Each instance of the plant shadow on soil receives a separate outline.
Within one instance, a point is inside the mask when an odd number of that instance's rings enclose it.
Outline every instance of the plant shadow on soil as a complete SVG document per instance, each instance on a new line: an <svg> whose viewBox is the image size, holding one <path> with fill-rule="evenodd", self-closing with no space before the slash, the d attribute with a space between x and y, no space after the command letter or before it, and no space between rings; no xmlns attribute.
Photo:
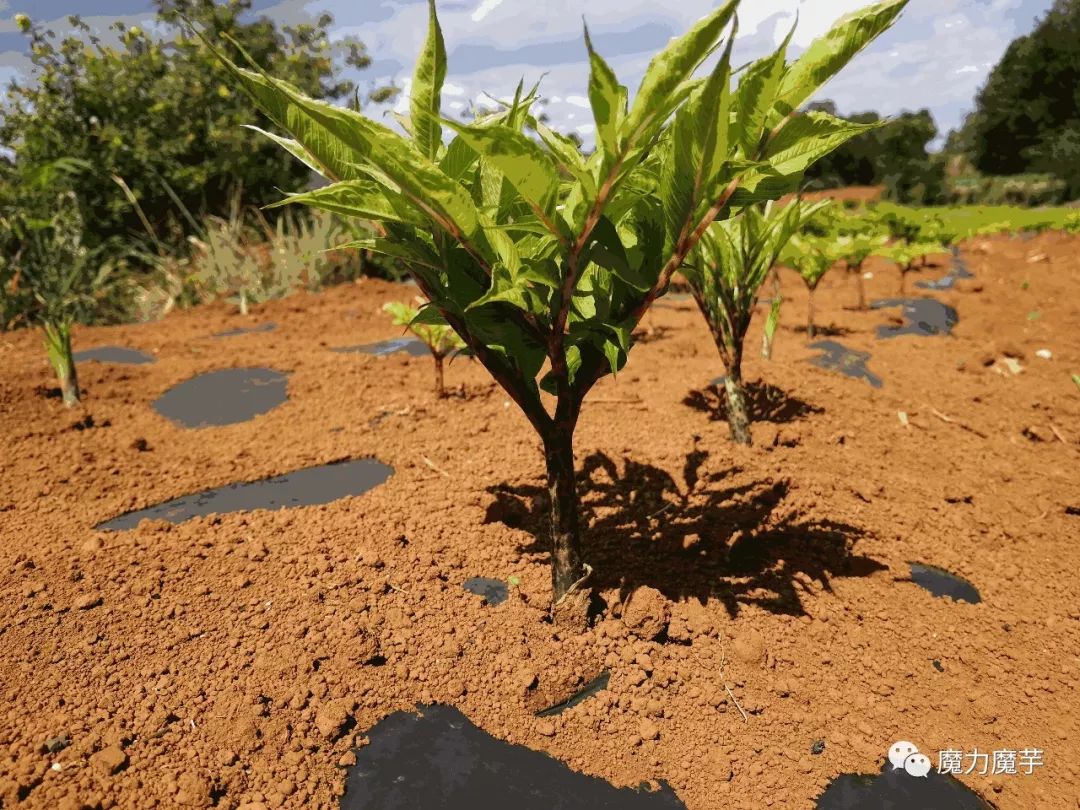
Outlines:
<svg viewBox="0 0 1080 810"><path fill-rule="evenodd" d="M867 576L887 568L882 563L853 553L853 545L866 532L843 522L807 518L795 510L781 509L790 485L785 481L744 482L740 467L701 476L701 466L709 454L697 450L687 456L683 470L684 488L664 469L625 458L621 469L605 454L595 453L586 458L579 479L585 530L583 557L593 568L592 585L599 592L617 587L622 602L639 586L654 587L671 601L719 599L733 617L743 604L753 604L777 614L804 615L798 580L809 576L828 590L834 576ZM550 551L546 522L547 496L544 486L502 484L488 489L496 498L488 507L485 522L497 522L530 532L534 539L520 549L526 553Z"/></svg>
<svg viewBox="0 0 1080 810"><path fill-rule="evenodd" d="M751 422L768 422L780 424L789 423L808 415L824 413L823 409L798 398L771 384L761 381L745 384L746 402ZM715 381L704 389L691 391L682 401L685 406L709 414L710 421L727 421L727 398L721 393L717 385L723 385Z"/></svg>

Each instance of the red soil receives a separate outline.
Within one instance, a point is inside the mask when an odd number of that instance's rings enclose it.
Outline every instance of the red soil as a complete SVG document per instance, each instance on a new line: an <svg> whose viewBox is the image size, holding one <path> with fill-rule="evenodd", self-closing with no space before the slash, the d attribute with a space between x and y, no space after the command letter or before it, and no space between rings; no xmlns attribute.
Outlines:
<svg viewBox="0 0 1080 810"><path fill-rule="evenodd" d="M1080 507L1080 396L1068 373L1080 371L1080 242L1049 233L1030 241L999 239L965 247L974 278L935 296L958 308L954 337L875 339L873 330L896 311L854 312L852 281L836 271L818 289L818 323L841 329L844 344L873 354L869 367L886 382L881 390L809 364L805 335L782 327L771 362L759 358L760 332L749 336L747 374L777 387L750 449L731 445L725 422L689 403L714 401L705 384L723 371L702 321L689 302L667 302L648 315L628 369L590 394L578 432L578 462L591 525L586 553L610 612L585 635L563 635L544 620L550 585L536 504L543 459L526 421L474 363L456 360L446 381L466 396L436 400L427 359L335 354L328 348L397 336L379 307L407 290L375 280L266 305L252 321L276 320L277 331L215 341L207 336L241 321L222 305L172 315L160 324L78 330L77 348L116 343L152 351L159 361L143 366L82 365L86 411L71 414L41 392L53 385L36 333L0 335L0 696L0 803L4 808L333 807L363 730L388 713L433 700L455 704L491 734L537 749L621 785L666 779L690 808L812 808L814 797L839 772L877 771L890 742L911 739L935 762L938 749L1043 749L1045 762L1032 776L962 777L1003 809L1080 807L1080 517L1065 510ZM109 534L91 528L114 515L200 489L369 454L397 468L390 481L360 497L305 509L230 515ZM262 364L290 372L288 403L248 423L188 432L155 415L150 403L166 389L202 370ZM909 559L940 565L974 582L985 600L977 606L937 599L906 580ZM532 716L607 667L610 689L549 721ZM520 579L507 602L490 608L460 586L471 575ZM806 297L794 275L784 275L785 325L802 324ZM870 298L894 296L895 271L873 264ZM45 741L62 735L71 746L43 754ZM650 638L667 621L665 642Z"/></svg>

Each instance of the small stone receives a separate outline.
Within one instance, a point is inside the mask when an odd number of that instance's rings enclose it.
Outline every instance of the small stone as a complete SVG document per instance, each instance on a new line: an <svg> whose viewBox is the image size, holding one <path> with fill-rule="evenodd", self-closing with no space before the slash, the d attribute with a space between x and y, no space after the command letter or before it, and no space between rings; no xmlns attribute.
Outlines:
<svg viewBox="0 0 1080 810"><path fill-rule="evenodd" d="M54 754L59 752L70 745L70 741L64 734L56 737L50 738L44 742L43 749L45 753Z"/></svg>
<svg viewBox="0 0 1080 810"><path fill-rule="evenodd" d="M1047 360L1051 360L1053 356L1051 351L1048 349L1040 349L1035 352L1035 355L1041 359Z"/></svg>
<svg viewBox="0 0 1080 810"><path fill-rule="evenodd" d="M79 610L88 610L99 606L103 603L103 599L100 593L93 592L81 596L74 604L75 608Z"/></svg>
<svg viewBox="0 0 1080 810"><path fill-rule="evenodd" d="M542 719L537 722L535 726L537 733L543 736L552 737L556 731L555 724L550 720Z"/></svg>
<svg viewBox="0 0 1080 810"><path fill-rule="evenodd" d="M116 773L126 766L128 759L126 753L117 746L110 746L95 753L89 759L91 767L100 774L108 776Z"/></svg>
<svg viewBox="0 0 1080 810"><path fill-rule="evenodd" d="M286 797L290 796L295 792L296 788L295 784L289 780L283 780L276 785L276 788L279 793Z"/></svg>
<svg viewBox="0 0 1080 810"><path fill-rule="evenodd" d="M466 691L466 688L463 682L455 679L449 682L447 686L448 692L452 698L460 697L464 695Z"/></svg>
<svg viewBox="0 0 1080 810"><path fill-rule="evenodd" d="M347 768L356 764L356 754L352 751L348 751L340 757L337 763L339 767Z"/></svg>
<svg viewBox="0 0 1080 810"><path fill-rule="evenodd" d="M644 740L656 740L659 736L660 732L658 726L652 721L648 719L643 719L639 725L639 735Z"/></svg>
<svg viewBox="0 0 1080 810"><path fill-rule="evenodd" d="M811 747L811 753L814 755L820 755L825 749L825 740L816 740Z"/></svg>

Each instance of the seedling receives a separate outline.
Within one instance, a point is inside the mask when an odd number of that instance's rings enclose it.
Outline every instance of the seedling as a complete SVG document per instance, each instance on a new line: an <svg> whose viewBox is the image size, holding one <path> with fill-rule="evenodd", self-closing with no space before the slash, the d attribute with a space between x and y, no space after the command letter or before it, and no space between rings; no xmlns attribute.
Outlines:
<svg viewBox="0 0 1080 810"><path fill-rule="evenodd" d="M874 251L874 255L879 255L893 262L899 270L900 274L899 294L902 298L906 293L906 276L916 269L916 264L920 258L930 253L942 252L944 249L941 245L935 244L920 243L912 244L896 243L891 245L883 246Z"/></svg>
<svg viewBox="0 0 1080 810"><path fill-rule="evenodd" d="M814 294L822 278L835 264L837 257L832 239L819 237L795 235L789 241L781 258L782 262L798 272L808 290L807 334L810 339L816 336Z"/></svg>
<svg viewBox="0 0 1080 810"><path fill-rule="evenodd" d="M33 296L32 310L27 314L27 321L40 325L44 333L46 353L58 379L64 404L70 408L79 404L81 395L72 351L71 326L92 314L100 297L107 292L111 268L107 265L94 269L94 260L98 253L89 251L82 243L82 221L74 194L66 193L58 197L54 215L50 220L34 219L21 213L1 223L14 234L19 246L9 262Z"/></svg>
<svg viewBox="0 0 1080 810"><path fill-rule="evenodd" d="M435 322L434 313L426 317L426 323L417 322L421 310L400 302L388 302L382 309L391 314L394 323L405 327L425 344L433 357L435 369L435 391L440 398L446 396L444 384L444 359L453 352L465 348L465 344L449 324ZM427 302L418 297L414 300L421 306Z"/></svg>
<svg viewBox="0 0 1080 810"><path fill-rule="evenodd" d="M844 261L847 272L853 275L856 281L858 299L857 306L859 310L867 310L863 272L863 266L867 258L885 245L887 238L883 234L861 233L842 235L837 238L835 248L837 257Z"/></svg>
<svg viewBox="0 0 1080 810"><path fill-rule="evenodd" d="M782 208L770 204L747 207L740 216L713 224L703 237L684 272L700 310L705 318L726 370L725 388L729 426L734 442L750 445L751 437L742 378L743 343L756 306L759 291L780 254L797 230L816 214L828 206L828 201L811 204L795 201ZM765 348L771 353L771 340L778 322L781 298L776 291L765 327Z"/></svg>
<svg viewBox="0 0 1080 810"><path fill-rule="evenodd" d="M738 0L711 11L682 36L671 39L650 63L633 101L585 33L590 67L588 91L596 133L596 150L585 157L574 143L529 115L538 92L518 90L500 109L467 125L439 116L447 55L433 0L429 0L429 29L410 87L410 115L405 136L358 112L305 97L286 82L224 62L273 123L292 135L267 135L332 182L329 186L289 196L289 200L380 223L381 233L352 245L403 259L428 302L416 322L436 315L451 326L522 411L543 442L550 506L553 611L557 620L580 623L587 612L589 568L584 561L572 437L585 396L601 378L624 367L635 327L712 224L740 208L794 191L806 166L866 128L822 113L794 114L814 91L896 18L907 0L888 0L843 20L789 67L784 48L747 69L761 81L742 82L737 93L731 91L731 24ZM720 48L708 77L695 79L692 74ZM538 142L525 134L526 124L537 133ZM444 127L456 135L444 145Z"/></svg>

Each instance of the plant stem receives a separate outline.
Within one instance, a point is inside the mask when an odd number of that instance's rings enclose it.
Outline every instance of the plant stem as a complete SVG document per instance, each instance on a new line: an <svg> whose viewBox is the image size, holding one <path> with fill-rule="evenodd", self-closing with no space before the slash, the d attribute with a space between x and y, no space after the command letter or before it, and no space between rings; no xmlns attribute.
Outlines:
<svg viewBox="0 0 1080 810"><path fill-rule="evenodd" d="M566 596L571 587L582 578L584 568L581 558L581 532L579 518L579 502L576 485L573 444L574 423L557 421L544 437L544 445L550 507L552 578L552 593L553 605Z"/></svg>
<svg viewBox="0 0 1080 810"><path fill-rule="evenodd" d="M726 395L729 426L733 442L748 446L753 443L749 426L750 420L746 402L746 397L741 375L741 356L738 356L732 363L725 378L725 391Z"/></svg>
<svg viewBox="0 0 1080 810"><path fill-rule="evenodd" d="M44 329L46 338L45 342L49 360L54 369L60 385L64 405L69 408L80 405L80 392L75 364L73 359L71 346L70 327L66 325L45 324Z"/></svg>
<svg viewBox="0 0 1080 810"><path fill-rule="evenodd" d="M814 305L814 288L808 288L808 313L807 330L808 338L813 339L815 335L814 314L815 316Z"/></svg>
<svg viewBox="0 0 1080 810"><path fill-rule="evenodd" d="M856 278L858 301L858 308L861 312L867 309L865 297L865 286L861 265L854 268Z"/></svg>
<svg viewBox="0 0 1080 810"><path fill-rule="evenodd" d="M435 388L437 395L441 398L445 398L444 375L444 356L440 353L433 353L435 368Z"/></svg>

